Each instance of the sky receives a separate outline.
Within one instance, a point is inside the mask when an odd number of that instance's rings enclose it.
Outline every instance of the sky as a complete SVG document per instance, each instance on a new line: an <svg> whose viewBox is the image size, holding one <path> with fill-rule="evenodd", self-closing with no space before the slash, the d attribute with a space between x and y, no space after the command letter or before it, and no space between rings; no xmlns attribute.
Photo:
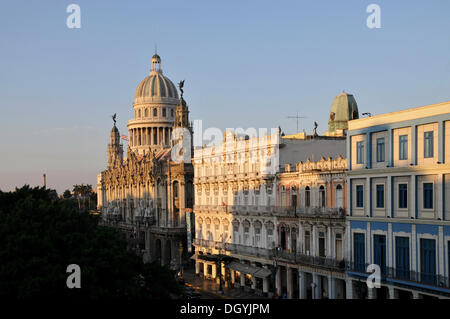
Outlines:
<svg viewBox="0 0 450 319"><path fill-rule="evenodd" d="M47 175L47 186L61 193L75 184L88 183L96 187L97 174L106 168L106 149L112 124L111 114L116 113L120 133L127 134L126 124L132 117L132 105L136 86L149 73L151 58L157 45L164 74L175 83L185 79L184 96L189 106L191 120L202 120L202 128L272 128L280 126L286 134L296 132L296 121L286 117L298 114L307 118L300 120L300 129L311 133L314 121L319 122L318 133L327 131L328 114L334 97L344 90L354 95L361 113L370 111L373 115L450 100L450 18L450 1L386 1L370 0L290 1L238 0L220 1L203 0L189 1L19 1L2 1L0 6L0 190L8 191L26 184L33 186L42 185L42 173ZM72 3L79 4L81 11L81 29L67 28L67 6ZM368 28L366 22L369 15L366 10L370 3L378 4L381 10L381 28Z"/></svg>

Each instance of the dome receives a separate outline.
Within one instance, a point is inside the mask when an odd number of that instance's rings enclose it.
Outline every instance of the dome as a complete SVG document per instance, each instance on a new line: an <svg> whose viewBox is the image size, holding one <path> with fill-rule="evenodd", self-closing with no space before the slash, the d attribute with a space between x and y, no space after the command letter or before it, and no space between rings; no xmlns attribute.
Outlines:
<svg viewBox="0 0 450 319"><path fill-rule="evenodd" d="M152 68L149 76L146 77L141 81L136 90L135 97L135 103L153 102L154 99L173 99L178 100L178 93L176 88L172 81L166 77L162 74L161 63L161 59L156 53L152 58Z"/></svg>
<svg viewBox="0 0 450 319"><path fill-rule="evenodd" d="M355 99L352 94L350 94L343 92L338 95L334 98L330 111L330 115L328 123L328 131L333 132L339 129L348 129L348 120L359 119L359 114L357 104Z"/></svg>

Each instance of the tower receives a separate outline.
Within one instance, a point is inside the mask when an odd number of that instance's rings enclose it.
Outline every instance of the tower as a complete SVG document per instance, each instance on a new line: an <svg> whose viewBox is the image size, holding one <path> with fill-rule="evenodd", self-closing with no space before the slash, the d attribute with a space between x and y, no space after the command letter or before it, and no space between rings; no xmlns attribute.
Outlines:
<svg viewBox="0 0 450 319"><path fill-rule="evenodd" d="M326 135L333 136L345 134L345 132L348 128L348 121L359 118L358 107L354 96L343 91L343 92L336 96L331 106L328 124L328 131Z"/></svg>
<svg viewBox="0 0 450 319"><path fill-rule="evenodd" d="M123 146L120 142L120 135L119 131L116 126L115 119L114 117L114 125L111 131L110 136L110 142L108 145L107 151L108 159L108 169L112 168L123 161Z"/></svg>

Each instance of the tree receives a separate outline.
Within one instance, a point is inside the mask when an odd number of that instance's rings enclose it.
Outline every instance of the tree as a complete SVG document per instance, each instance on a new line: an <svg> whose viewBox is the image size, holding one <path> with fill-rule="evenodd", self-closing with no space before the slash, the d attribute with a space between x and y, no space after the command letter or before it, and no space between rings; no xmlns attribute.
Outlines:
<svg viewBox="0 0 450 319"><path fill-rule="evenodd" d="M54 196L54 191L43 188L25 186L13 192L5 193L0 191L0 266L0 299L11 298L17 299L48 298L52 300L62 298L93 299L118 298L130 299L167 298L172 294L180 294L180 288L174 278L174 273L168 269L157 264L144 264L141 258L131 251L127 250L125 241L116 229L98 225L98 217L85 212L78 212L71 202ZM81 288L67 289L66 280L69 275L66 271L69 264L78 264L81 270Z"/></svg>
<svg viewBox="0 0 450 319"><path fill-rule="evenodd" d="M68 199L72 197L71 191L68 189L66 190L65 190L63 194L63 198Z"/></svg>

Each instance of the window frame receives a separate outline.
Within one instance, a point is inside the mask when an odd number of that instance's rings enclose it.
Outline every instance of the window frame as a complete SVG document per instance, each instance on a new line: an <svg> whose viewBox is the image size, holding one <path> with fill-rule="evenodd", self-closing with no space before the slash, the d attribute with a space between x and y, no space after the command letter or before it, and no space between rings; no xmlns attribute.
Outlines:
<svg viewBox="0 0 450 319"><path fill-rule="evenodd" d="M376 139L376 159L377 163L380 163L385 162L385 137L381 137ZM380 150L381 152L383 154L380 154ZM382 142L382 143L380 142L381 140Z"/></svg>
<svg viewBox="0 0 450 319"><path fill-rule="evenodd" d="M408 153L409 149L408 144L408 139L409 139L407 134L403 134L405 135L399 135L399 160L408 160Z"/></svg>
<svg viewBox="0 0 450 319"><path fill-rule="evenodd" d="M428 131L424 132L424 158L433 158L434 156L434 131ZM431 132L431 136L426 136L430 134Z"/></svg>

